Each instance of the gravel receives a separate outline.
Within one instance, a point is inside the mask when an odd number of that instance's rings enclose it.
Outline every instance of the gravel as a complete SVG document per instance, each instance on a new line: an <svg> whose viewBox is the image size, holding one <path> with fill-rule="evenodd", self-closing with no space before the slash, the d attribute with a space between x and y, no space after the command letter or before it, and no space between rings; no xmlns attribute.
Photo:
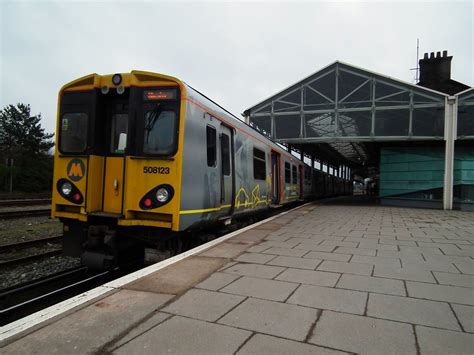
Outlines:
<svg viewBox="0 0 474 355"><path fill-rule="evenodd" d="M63 256L50 256L39 260L33 261L20 265L2 267L0 274L0 289L10 287L73 268L80 265L80 258L67 257ZM45 216L39 217L30 217L15 219L0 220L0 245L10 244L22 241L26 241L49 237L62 235L62 224L58 221ZM45 247L21 249L14 252L4 253L0 256L0 260L5 260L10 259L15 256L30 255L35 251L44 251L58 248L57 244L52 243Z"/></svg>
<svg viewBox="0 0 474 355"><path fill-rule="evenodd" d="M32 262L26 264L3 268L0 274L0 289L7 288L47 276L76 267L80 265L80 258L67 257L63 256L51 256L38 261Z"/></svg>
<svg viewBox="0 0 474 355"><path fill-rule="evenodd" d="M42 238L62 235L62 225L59 221L46 216L42 216L40 217L30 217L15 219L0 220L0 245L10 244L16 242L32 240Z"/></svg>

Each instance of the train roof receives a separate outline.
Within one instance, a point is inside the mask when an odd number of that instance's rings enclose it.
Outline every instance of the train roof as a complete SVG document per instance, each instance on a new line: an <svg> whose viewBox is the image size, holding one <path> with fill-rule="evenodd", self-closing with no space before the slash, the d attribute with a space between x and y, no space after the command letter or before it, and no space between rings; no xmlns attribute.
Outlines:
<svg viewBox="0 0 474 355"><path fill-rule="evenodd" d="M215 116L220 116L224 115L227 119L226 121L231 125L239 129L248 135L254 136L258 134L258 140L265 144L269 145L274 150L284 154L301 163L307 165L302 161L283 148L275 142L268 137L264 135L255 128L251 126L223 107L213 100L197 90L193 87L186 83L181 81L185 85L187 90L192 92L201 99L200 104L204 104L205 108L212 112ZM233 121L228 122L229 118Z"/></svg>

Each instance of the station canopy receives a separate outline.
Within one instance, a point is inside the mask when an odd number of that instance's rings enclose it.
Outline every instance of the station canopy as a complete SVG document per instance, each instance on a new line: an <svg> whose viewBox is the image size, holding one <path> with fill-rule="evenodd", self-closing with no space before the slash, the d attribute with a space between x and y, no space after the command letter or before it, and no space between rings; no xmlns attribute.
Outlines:
<svg viewBox="0 0 474 355"><path fill-rule="evenodd" d="M277 142L291 145L307 154L334 164L345 164L351 166L360 166L375 160L373 147L381 142L430 141L442 141L444 137L444 124L446 95L442 93L404 82L339 62L336 62L248 109L244 113L250 125Z"/></svg>

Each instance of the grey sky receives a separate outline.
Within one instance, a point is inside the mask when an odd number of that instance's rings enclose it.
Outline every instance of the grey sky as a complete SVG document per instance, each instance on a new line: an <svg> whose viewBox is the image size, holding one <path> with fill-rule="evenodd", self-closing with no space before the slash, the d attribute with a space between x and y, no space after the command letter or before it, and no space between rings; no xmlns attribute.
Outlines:
<svg viewBox="0 0 474 355"><path fill-rule="evenodd" d="M237 115L247 108L304 77L337 60L413 83L414 72L408 70L416 65L416 38L420 38L420 56L425 52L447 50L453 56L452 75L454 79L473 86L473 2L297 2L285 3L263 2L122 2L47 2L43 1L13 2L0 0L1 17L0 106L22 102L31 104L33 113L43 113L43 126L50 132L54 131L58 90L64 83L93 72L104 74L129 71L136 69L158 72L178 77L212 98Z"/></svg>

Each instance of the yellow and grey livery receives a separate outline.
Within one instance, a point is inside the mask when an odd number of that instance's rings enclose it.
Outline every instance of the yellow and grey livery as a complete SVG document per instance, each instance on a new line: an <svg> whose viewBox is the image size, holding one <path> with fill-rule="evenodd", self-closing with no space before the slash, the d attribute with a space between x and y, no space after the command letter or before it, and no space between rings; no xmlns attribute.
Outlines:
<svg viewBox="0 0 474 355"><path fill-rule="evenodd" d="M252 213L314 195L317 190L315 174L311 173L311 181L304 181L303 170L311 168L212 101L180 80L166 75L133 70L130 74L101 75L91 74L67 84L60 89L59 98L53 196L52 216L61 219L65 226L65 252L71 255L87 254L100 264L116 262L116 250L126 237L137 236L155 243L181 232L195 229L210 223L222 223L246 213Z"/></svg>

